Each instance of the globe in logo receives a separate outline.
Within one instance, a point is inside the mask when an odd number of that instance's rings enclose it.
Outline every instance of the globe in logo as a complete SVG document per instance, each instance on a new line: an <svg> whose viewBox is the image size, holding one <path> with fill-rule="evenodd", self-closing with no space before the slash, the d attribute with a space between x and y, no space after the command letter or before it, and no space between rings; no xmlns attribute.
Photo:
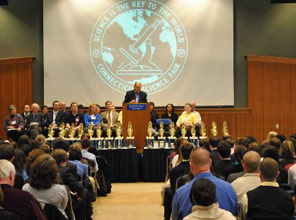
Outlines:
<svg viewBox="0 0 296 220"><path fill-rule="evenodd" d="M188 50L188 46L186 33L182 24L173 11L161 3L155 0L145 1L128 1L124 0L113 5L103 13L96 23L91 34L90 45L90 54L92 63L98 75L106 84L120 93L124 93L133 88L134 81L140 81L142 84L142 89L150 94L154 94L170 86L178 77L182 72L187 59Z"/></svg>

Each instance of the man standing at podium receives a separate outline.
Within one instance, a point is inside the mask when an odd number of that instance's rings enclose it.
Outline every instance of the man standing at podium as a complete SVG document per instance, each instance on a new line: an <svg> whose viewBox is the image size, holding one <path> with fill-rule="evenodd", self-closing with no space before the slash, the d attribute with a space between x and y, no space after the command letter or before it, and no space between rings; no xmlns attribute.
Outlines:
<svg viewBox="0 0 296 220"><path fill-rule="evenodd" d="M126 95L123 103L147 103L147 94L145 92L141 91L141 83L139 82L135 82L134 86L134 90L127 91Z"/></svg>

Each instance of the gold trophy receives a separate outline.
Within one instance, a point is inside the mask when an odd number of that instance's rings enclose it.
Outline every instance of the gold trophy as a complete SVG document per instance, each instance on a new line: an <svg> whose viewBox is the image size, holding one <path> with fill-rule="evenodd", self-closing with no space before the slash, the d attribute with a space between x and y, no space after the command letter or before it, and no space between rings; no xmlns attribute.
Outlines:
<svg viewBox="0 0 296 220"><path fill-rule="evenodd" d="M54 137L53 138L54 134L54 124L51 124L49 127L48 133L48 137L49 139L53 139Z"/></svg>
<svg viewBox="0 0 296 220"><path fill-rule="evenodd" d="M196 146L194 147L198 147L198 137L196 135L196 127L193 125L192 125L190 130L191 136L189 138L191 143L192 143Z"/></svg>
<svg viewBox="0 0 296 220"><path fill-rule="evenodd" d="M73 124L72 122L69 134L69 139L74 139L76 131L74 126L74 122Z"/></svg>
<svg viewBox="0 0 296 220"><path fill-rule="evenodd" d="M99 139L101 138L102 132L101 128L101 124L98 124L97 127L96 132L98 140Z"/></svg>
<svg viewBox="0 0 296 220"><path fill-rule="evenodd" d="M186 134L186 127L184 123L181 125L181 134L182 138L187 139Z"/></svg>
<svg viewBox="0 0 296 220"><path fill-rule="evenodd" d="M159 134L161 139L162 138L164 137L164 131L165 133L164 128L163 122L161 122L160 125Z"/></svg>
<svg viewBox="0 0 296 220"><path fill-rule="evenodd" d="M205 125L202 121L201 124L201 135L200 139L206 139L207 138Z"/></svg>
<svg viewBox="0 0 296 220"><path fill-rule="evenodd" d="M152 127L152 123L151 120L148 124L147 133L146 142L146 146L148 146L150 148L154 147L154 137L152 137L153 131Z"/></svg>
<svg viewBox="0 0 296 220"><path fill-rule="evenodd" d="M212 136L217 136L218 132L217 130L217 126L216 122L213 121L212 124L212 129L211 130Z"/></svg>
<svg viewBox="0 0 296 220"><path fill-rule="evenodd" d="M121 136L122 134L122 130L121 125L119 122L116 127L116 133L115 144L116 148L118 148L123 146L123 137Z"/></svg>
<svg viewBox="0 0 296 220"><path fill-rule="evenodd" d="M175 127L174 122L171 122L169 125L169 130L170 136L171 138L175 137Z"/></svg>
<svg viewBox="0 0 296 220"><path fill-rule="evenodd" d="M83 123L80 123L78 130L78 137L80 140L84 131Z"/></svg>
<svg viewBox="0 0 296 220"><path fill-rule="evenodd" d="M120 125L119 123L116 127L116 136L117 138L121 138L122 130Z"/></svg>
<svg viewBox="0 0 296 220"><path fill-rule="evenodd" d="M126 138L127 142L127 146L128 148L130 147L134 148L135 146L135 141L133 135L133 131L132 124L129 120L128 125L127 134L128 136ZM131 143L132 140L132 145Z"/></svg>
<svg viewBox="0 0 296 220"><path fill-rule="evenodd" d="M224 136L229 136L229 130L228 132L227 122L225 121L224 120L223 125L222 131Z"/></svg>
<svg viewBox="0 0 296 220"><path fill-rule="evenodd" d="M107 138L106 138L108 149L112 149L111 148L113 144L111 146L111 141L113 140L111 136L112 136L112 132L111 125L112 124L108 123L106 132L107 134Z"/></svg>
<svg viewBox="0 0 296 220"><path fill-rule="evenodd" d="M90 137L91 140L94 134L94 130L93 129L94 125L91 123L88 128L88 134Z"/></svg>
<svg viewBox="0 0 296 220"><path fill-rule="evenodd" d="M194 138L196 137L196 129L194 125L193 124L190 130L191 134L191 137Z"/></svg>
<svg viewBox="0 0 296 220"><path fill-rule="evenodd" d="M66 124L62 123L61 124L59 127L59 136L60 138L64 138L65 134L65 125Z"/></svg>
<svg viewBox="0 0 296 220"><path fill-rule="evenodd" d="M166 138L164 136L165 131L164 128L163 122L161 122L160 125L159 133L158 142L158 147L163 148L164 148L166 144L166 140L165 142Z"/></svg>

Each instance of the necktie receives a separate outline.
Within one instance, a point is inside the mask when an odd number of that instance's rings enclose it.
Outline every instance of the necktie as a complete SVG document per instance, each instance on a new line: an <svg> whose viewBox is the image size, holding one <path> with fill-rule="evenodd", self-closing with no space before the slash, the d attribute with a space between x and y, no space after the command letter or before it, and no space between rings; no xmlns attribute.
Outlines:
<svg viewBox="0 0 296 220"><path fill-rule="evenodd" d="M139 94L136 94L136 102L139 103Z"/></svg>
<svg viewBox="0 0 296 220"><path fill-rule="evenodd" d="M107 120L108 118L108 123L112 124L111 123L111 113L108 113L108 117Z"/></svg>

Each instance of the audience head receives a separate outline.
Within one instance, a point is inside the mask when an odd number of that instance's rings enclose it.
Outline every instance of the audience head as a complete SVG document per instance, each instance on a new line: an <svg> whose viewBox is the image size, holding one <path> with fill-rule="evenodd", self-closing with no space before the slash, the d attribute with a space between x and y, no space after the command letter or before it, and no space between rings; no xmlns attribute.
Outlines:
<svg viewBox="0 0 296 220"><path fill-rule="evenodd" d="M265 140L270 141L271 139L272 138L277 136L277 132L273 131L270 131L267 136L267 139Z"/></svg>
<svg viewBox="0 0 296 220"><path fill-rule="evenodd" d="M69 151L73 150L71 149L76 149L80 151L82 150L82 146L80 142L76 142L69 147Z"/></svg>
<svg viewBox="0 0 296 220"><path fill-rule="evenodd" d="M181 137L177 139L176 138L175 146L175 150L178 154L181 146L181 145L186 143L188 141Z"/></svg>
<svg viewBox="0 0 296 220"><path fill-rule="evenodd" d="M246 137L249 141L249 144L253 143L257 141L255 137L253 135L249 135Z"/></svg>
<svg viewBox="0 0 296 220"><path fill-rule="evenodd" d="M72 114L77 114L78 112L78 106L77 102L72 102L70 105Z"/></svg>
<svg viewBox="0 0 296 220"><path fill-rule="evenodd" d="M101 113L101 109L100 105L96 104L97 109L96 107L96 113L99 114Z"/></svg>
<svg viewBox="0 0 296 220"><path fill-rule="evenodd" d="M25 166L26 171L29 176L30 174L30 172L31 166L37 157L44 154L43 150L39 149L35 149L33 150L28 154Z"/></svg>
<svg viewBox="0 0 296 220"><path fill-rule="evenodd" d="M24 144L20 146L19 149L20 149L24 152L26 157L28 156L28 155L31 151L32 150L30 145L28 144Z"/></svg>
<svg viewBox="0 0 296 220"><path fill-rule="evenodd" d="M90 135L87 133L83 133L81 136L81 141L85 139L90 139ZM77 143L77 142L76 141L76 143Z"/></svg>
<svg viewBox="0 0 296 220"><path fill-rule="evenodd" d="M209 141L207 138L205 139L201 139L199 142L199 146L209 151L210 153L211 151Z"/></svg>
<svg viewBox="0 0 296 220"><path fill-rule="evenodd" d="M142 82L135 82L134 85L134 90L136 93L140 93L142 84L140 83Z"/></svg>
<svg viewBox="0 0 296 220"><path fill-rule="evenodd" d="M43 154L43 155L38 156L34 162L33 163L30 170L30 177L29 182L30 186L38 190L39 189L49 189L55 183L57 183L57 177L58 167L56 161L51 156L47 154Z"/></svg>
<svg viewBox="0 0 296 220"><path fill-rule="evenodd" d="M55 101L52 103L53 111L58 111L60 108L60 102L56 100L57 101Z"/></svg>
<svg viewBox="0 0 296 220"><path fill-rule="evenodd" d="M108 100L108 101L105 102L105 106L107 110L108 111L112 111L113 106L112 102Z"/></svg>
<svg viewBox="0 0 296 220"><path fill-rule="evenodd" d="M4 159L0 159L0 184L7 184L13 187L14 185L15 175L16 171L14 165L9 161Z"/></svg>
<svg viewBox="0 0 296 220"><path fill-rule="evenodd" d="M66 151L68 151L69 146L68 145L67 141L66 141L62 138L57 138L54 140L53 149L62 149Z"/></svg>
<svg viewBox="0 0 296 220"><path fill-rule="evenodd" d="M234 147L234 143L233 139L228 138L228 139L225 140L225 142L230 146L228 147L232 148Z"/></svg>
<svg viewBox="0 0 296 220"><path fill-rule="evenodd" d="M51 155L55 160L56 161L58 166L65 166L67 162L69 159L67 152L62 149L58 149L54 150L51 154Z"/></svg>
<svg viewBox="0 0 296 220"><path fill-rule="evenodd" d="M16 106L14 105L10 105L8 108L9 112L11 115L15 115L17 111L16 108Z"/></svg>
<svg viewBox="0 0 296 220"><path fill-rule="evenodd" d="M278 150L273 146L269 145L267 146L266 146L263 152L263 157L266 158L271 158L278 162L279 162L279 154Z"/></svg>
<svg viewBox="0 0 296 220"><path fill-rule="evenodd" d="M281 143L285 141L286 140L286 136L283 134L277 134L276 136L279 140L280 138Z"/></svg>
<svg viewBox="0 0 296 220"><path fill-rule="evenodd" d="M194 148L190 156L190 166L191 172L194 176L199 173L204 172L210 172L210 168L212 164L212 162L210 158L210 154L206 149L200 148Z"/></svg>
<svg viewBox="0 0 296 220"><path fill-rule="evenodd" d="M191 101L189 104L193 107L192 108L194 112L196 105L195 101Z"/></svg>
<svg viewBox="0 0 296 220"><path fill-rule="evenodd" d="M80 150L78 149L73 148L73 150L72 148L69 152L69 160L76 160L80 161L82 158L82 154Z"/></svg>
<svg viewBox="0 0 296 220"><path fill-rule="evenodd" d="M186 103L184 107L184 109L186 112L186 113L190 114L189 113L193 112L193 108L191 104L190 103Z"/></svg>
<svg viewBox="0 0 296 220"><path fill-rule="evenodd" d="M243 159L245 152L246 154L247 148L245 146L241 145L237 145L234 150L234 157L235 159L238 163L242 163L241 162Z"/></svg>
<svg viewBox="0 0 296 220"><path fill-rule="evenodd" d="M218 146L217 150L221 158L226 159L226 158L230 158L231 151L230 147L227 142L223 141L221 141Z"/></svg>
<svg viewBox="0 0 296 220"><path fill-rule="evenodd" d="M280 148L280 152L279 150L280 157L289 159L293 159L294 157L294 147L292 142L290 141L285 141L281 144Z"/></svg>
<svg viewBox="0 0 296 220"><path fill-rule="evenodd" d="M89 149L91 146L91 141L88 139L84 139L81 141L82 149Z"/></svg>
<svg viewBox="0 0 296 220"><path fill-rule="evenodd" d="M34 103L31 105L31 109L34 114L38 113L40 108L39 105L40 104Z"/></svg>
<svg viewBox="0 0 296 220"><path fill-rule="evenodd" d="M195 146L191 143L187 142L188 143L183 144L180 149L182 156L183 160L188 160L190 159L190 155L194 147Z"/></svg>
<svg viewBox="0 0 296 220"><path fill-rule="evenodd" d="M26 163L26 156L22 150L18 149L15 150L15 154L14 158L13 163L17 172L20 172L18 173L22 174Z"/></svg>
<svg viewBox="0 0 296 220"><path fill-rule="evenodd" d="M166 105L166 112L168 113L169 112L174 113L175 109L174 105L170 103Z"/></svg>
<svg viewBox="0 0 296 220"><path fill-rule="evenodd" d="M233 140L232 136L228 134L229 135L223 135L222 138L223 141L229 140Z"/></svg>
<svg viewBox="0 0 296 220"><path fill-rule="evenodd" d="M4 144L0 146L0 159L4 159L8 160L12 162L14 159L15 154L15 150L13 146L9 144Z"/></svg>
<svg viewBox="0 0 296 220"><path fill-rule="evenodd" d="M274 137L270 139L269 143L270 145L276 147L279 151L281 144L281 140L279 138L275 137Z"/></svg>
<svg viewBox="0 0 296 220"><path fill-rule="evenodd" d="M66 104L63 100L61 103L60 101L60 110L64 112L66 111Z"/></svg>
<svg viewBox="0 0 296 220"><path fill-rule="evenodd" d="M36 136L35 140L39 142L41 144L42 144L46 143L46 139L44 135L40 134Z"/></svg>
<svg viewBox="0 0 296 220"><path fill-rule="evenodd" d="M259 154L255 151L248 151L243 157L243 166L246 174L247 173L259 173L260 169L260 162L261 158Z"/></svg>
<svg viewBox="0 0 296 220"><path fill-rule="evenodd" d="M49 154L50 154L51 148L48 144L45 143L41 145L40 148L40 149L44 151L44 153Z"/></svg>
<svg viewBox="0 0 296 220"><path fill-rule="evenodd" d="M95 104L90 104L88 109L88 113L89 115L93 115L96 114L97 109L97 105Z"/></svg>
<svg viewBox="0 0 296 220"><path fill-rule="evenodd" d="M31 149L36 149L40 148L41 144L39 141L33 140L32 140L30 144L31 145Z"/></svg>
<svg viewBox="0 0 296 220"><path fill-rule="evenodd" d="M30 140L28 136L29 135L22 135L19 137L18 144L19 147L23 145L24 144L30 144Z"/></svg>
<svg viewBox="0 0 296 220"><path fill-rule="evenodd" d="M23 107L24 113L29 113L31 109L30 106L31 105L26 105L28 104L24 105L24 109Z"/></svg>
<svg viewBox="0 0 296 220"><path fill-rule="evenodd" d="M209 139L209 141L211 148L217 148L220 142L220 139L219 138L215 136L211 136Z"/></svg>
<svg viewBox="0 0 296 220"><path fill-rule="evenodd" d="M249 144L249 139L248 139L244 137L240 137L238 138L237 138L235 142L237 146L238 145L242 145L246 147L247 149Z"/></svg>
<svg viewBox="0 0 296 220"><path fill-rule="evenodd" d="M204 178L198 178L193 184L190 193L190 197L191 201L194 205L205 206L209 206L216 202L216 185L209 180Z"/></svg>
<svg viewBox="0 0 296 220"><path fill-rule="evenodd" d="M266 181L271 182L275 182L279 174L279 167L278 162L271 158L264 158L262 162L260 164L260 177L262 182Z"/></svg>
<svg viewBox="0 0 296 220"><path fill-rule="evenodd" d="M41 111L44 116L46 116L48 113L48 107L49 106L45 105L41 107Z"/></svg>

